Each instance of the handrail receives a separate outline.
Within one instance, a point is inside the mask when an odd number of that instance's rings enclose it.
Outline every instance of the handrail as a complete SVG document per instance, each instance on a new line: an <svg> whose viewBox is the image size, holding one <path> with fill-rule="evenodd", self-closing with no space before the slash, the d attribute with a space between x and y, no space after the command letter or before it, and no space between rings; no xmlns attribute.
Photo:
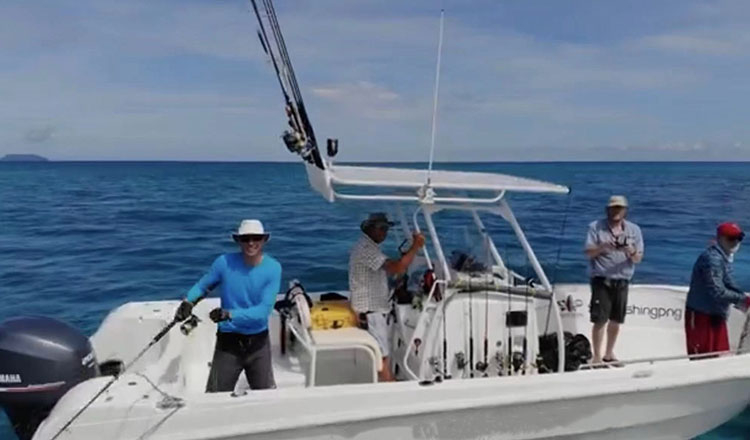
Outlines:
<svg viewBox="0 0 750 440"><path fill-rule="evenodd" d="M364 200L369 201L373 200L384 201L411 201L416 202L420 201L420 198L416 196L383 195L368 195L346 194L342 194L334 191L334 196L339 199L346 200Z"/></svg>
<svg viewBox="0 0 750 440"><path fill-rule="evenodd" d="M308 329L298 330L296 320L290 316L289 321L288 328L294 335L310 356L310 363L308 368L306 384L307 387L314 386L316 370L317 357L315 348L312 346L313 341ZM304 336L300 333L304 331ZM285 338L285 335L281 336Z"/></svg>
<svg viewBox="0 0 750 440"><path fill-rule="evenodd" d="M534 270L540 281L548 290L552 290L551 284L548 279L523 231L507 201L504 200L500 203L499 210L500 215L509 223L522 247L530 264Z"/></svg>
<svg viewBox="0 0 750 440"><path fill-rule="evenodd" d="M424 320L426 314L427 306L434 295L438 284L446 285L445 280L439 279L434 282L431 288L426 301L421 304L423 304L423 308L411 337L405 349L403 361L403 365L404 369L408 374L412 380L417 380L420 378L411 369L408 364L408 356L416 338L417 331ZM443 309L440 313L435 313L435 318L445 313ZM448 296L444 296L441 301L444 305Z"/></svg>
<svg viewBox="0 0 750 440"><path fill-rule="evenodd" d="M433 197L433 201L436 203L465 203L488 204L493 204L498 202L503 199L506 191L502 190L497 196L490 198L481 198L459 197Z"/></svg>
<svg viewBox="0 0 750 440"><path fill-rule="evenodd" d="M470 211L474 220L476 226L485 241L488 245L490 252L495 260L497 264L499 264L503 270L507 272L508 270L501 256L498 251L494 242L490 236L487 232L484 224L479 216L476 209L471 209Z"/></svg>
<svg viewBox="0 0 750 440"><path fill-rule="evenodd" d="M458 293L481 292L485 291L503 293L514 296L518 296L526 298L533 298L545 300L554 300L553 293L546 290L538 289L531 287L509 286L501 286L503 285L494 286L482 285L480 281L475 285L462 285L455 283L448 286L457 289Z"/></svg>
<svg viewBox="0 0 750 440"><path fill-rule="evenodd" d="M421 206L414 211L413 218L414 227L416 232L421 233L421 231L418 222L418 215L422 208ZM428 268L434 270L434 266L433 265L426 246L422 246L422 251L424 254Z"/></svg>
<svg viewBox="0 0 750 440"><path fill-rule="evenodd" d="M427 227L431 237L438 261L442 266L443 278L450 281L452 277L448 265L447 261L443 252L442 246L431 216L432 213L428 210L423 209L423 216Z"/></svg>
<svg viewBox="0 0 750 440"><path fill-rule="evenodd" d="M602 362L594 364L586 364L579 366L578 371L585 370L594 369L598 367L609 367L629 365L635 364L650 363L675 360L696 360L716 357L724 355L740 355L750 353L750 348L744 349L717 351L706 353L666 356L647 358L642 358L619 361Z"/></svg>
<svg viewBox="0 0 750 440"><path fill-rule="evenodd" d="M378 201L397 201L420 202L424 202L424 199L418 196L383 194L368 195L360 194L344 194L334 191L333 194L336 198L343 200ZM459 204L463 203L478 204L494 204L502 200L505 194L505 189L496 196L484 198L480 197L476 198L466 197L432 197L430 203L454 203Z"/></svg>

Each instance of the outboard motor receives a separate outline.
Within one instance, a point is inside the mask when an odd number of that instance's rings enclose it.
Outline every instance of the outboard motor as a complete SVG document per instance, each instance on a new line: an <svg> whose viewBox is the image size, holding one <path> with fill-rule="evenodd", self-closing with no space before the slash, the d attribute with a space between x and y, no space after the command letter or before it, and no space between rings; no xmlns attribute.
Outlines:
<svg viewBox="0 0 750 440"><path fill-rule="evenodd" d="M86 380L97 376L99 372L93 349L87 337L73 327L51 318L41 317L20 317L7 320L0 325L0 405L6 412L20 440L31 439L39 424L43 421L60 398L72 387Z"/></svg>

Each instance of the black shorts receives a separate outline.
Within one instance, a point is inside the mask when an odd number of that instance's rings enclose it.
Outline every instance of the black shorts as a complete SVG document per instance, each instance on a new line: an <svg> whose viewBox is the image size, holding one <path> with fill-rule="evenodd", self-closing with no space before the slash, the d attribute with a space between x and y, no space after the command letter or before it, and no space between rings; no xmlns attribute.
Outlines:
<svg viewBox="0 0 750 440"><path fill-rule="evenodd" d="M268 330L252 335L247 335L236 333L217 333L216 345L206 388L206 392L224 392L233 391L240 372L244 371L250 388L254 390L260 389L275 388L275 384L272 367L271 346Z"/></svg>
<svg viewBox="0 0 750 440"><path fill-rule="evenodd" d="M626 314L629 281L622 279L607 279L603 277L595 277L591 279L591 288L590 319L592 323L599 324L603 324L611 320L618 323L624 323Z"/></svg>

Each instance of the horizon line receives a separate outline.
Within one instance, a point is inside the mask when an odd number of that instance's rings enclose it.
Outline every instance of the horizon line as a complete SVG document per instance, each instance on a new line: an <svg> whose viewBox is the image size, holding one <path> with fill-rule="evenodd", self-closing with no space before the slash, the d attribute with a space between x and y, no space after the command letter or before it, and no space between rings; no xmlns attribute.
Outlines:
<svg viewBox="0 0 750 440"><path fill-rule="evenodd" d="M17 164L22 163L28 164L33 163L37 164L52 163L215 163L219 164L236 163L244 163L293 164L302 162L295 160L197 160L189 159L185 160L179 159L54 159L44 158L47 160L21 160L17 161L0 159L0 164L5 163ZM526 164L537 163L541 164L568 163L719 163L723 164L740 163L750 163L750 159L746 160L571 160L501 160L497 161L485 160L434 161L435 164L463 164L522 163ZM334 164L426 164L428 161L410 160L405 161L359 160L334 162Z"/></svg>

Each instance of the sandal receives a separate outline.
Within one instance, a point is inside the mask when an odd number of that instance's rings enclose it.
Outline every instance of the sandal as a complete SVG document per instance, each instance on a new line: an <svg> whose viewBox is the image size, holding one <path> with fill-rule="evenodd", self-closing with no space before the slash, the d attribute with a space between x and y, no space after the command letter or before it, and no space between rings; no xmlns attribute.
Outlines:
<svg viewBox="0 0 750 440"><path fill-rule="evenodd" d="M609 358L604 357L603 359L602 357L602 362L609 365L610 366L620 368L625 366L616 358L615 357Z"/></svg>

